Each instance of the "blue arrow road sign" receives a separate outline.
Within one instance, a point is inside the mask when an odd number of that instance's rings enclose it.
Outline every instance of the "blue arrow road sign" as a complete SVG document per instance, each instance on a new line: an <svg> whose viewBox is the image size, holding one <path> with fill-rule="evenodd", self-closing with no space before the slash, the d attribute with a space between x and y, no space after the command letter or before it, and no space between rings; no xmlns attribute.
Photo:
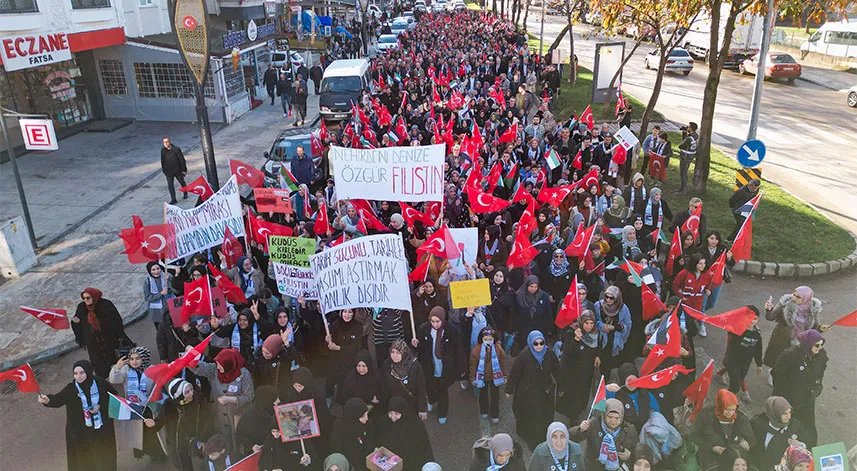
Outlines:
<svg viewBox="0 0 857 471"><path fill-rule="evenodd" d="M737 152L737 160L742 166L752 168L758 166L765 159L766 149L762 141L753 139L744 142Z"/></svg>

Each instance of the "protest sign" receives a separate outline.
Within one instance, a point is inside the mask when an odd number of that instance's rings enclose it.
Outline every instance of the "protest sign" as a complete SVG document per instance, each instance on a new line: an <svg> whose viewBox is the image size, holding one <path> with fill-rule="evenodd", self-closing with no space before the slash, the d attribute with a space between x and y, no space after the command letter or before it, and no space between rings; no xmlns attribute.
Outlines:
<svg viewBox="0 0 857 471"><path fill-rule="evenodd" d="M830 444L820 445L812 448L812 454L814 462L814 469L817 471L846 471L850 469L848 458L844 442L838 442Z"/></svg>
<svg viewBox="0 0 857 471"><path fill-rule="evenodd" d="M394 147L371 149L360 149L331 146L329 156L336 185L337 198L342 199L356 198L361 199L412 202L441 201L445 184L443 166L445 155L445 143L427 146Z"/></svg>
<svg viewBox="0 0 857 471"><path fill-rule="evenodd" d="M226 226L230 228L231 233L236 237L245 236L245 231L242 216L242 208L235 176L231 176L227 182L211 197L196 207L185 210L179 207L165 203L165 223L174 225L176 233L176 244L177 254L170 261L190 256L196 253L221 244Z"/></svg>
<svg viewBox="0 0 857 471"><path fill-rule="evenodd" d="M313 398L307 400L299 401L286 404L282 404L274 406L275 414L281 436L282 442L287 442L306 439L320 436L320 428Z"/></svg>
<svg viewBox="0 0 857 471"><path fill-rule="evenodd" d="M463 275L467 272L462 261L475 268L478 249L478 228L451 228L448 229L460 252L463 256L449 261L450 270L454 273L459 275Z"/></svg>
<svg viewBox="0 0 857 471"><path fill-rule="evenodd" d="M286 189L270 188L254 188L254 196L258 213L267 213L271 212L289 214L293 212L290 200L290 191Z"/></svg>
<svg viewBox="0 0 857 471"><path fill-rule="evenodd" d="M617 143L621 145L625 148L625 150L630 152L632 148L639 144L639 140L627 126L623 126L614 136Z"/></svg>
<svg viewBox="0 0 857 471"><path fill-rule="evenodd" d="M313 273L310 267L309 258L315 251L315 243L313 239L305 238L278 236L269 236L268 243L278 289L281 294L297 298L302 296L308 299L318 299L318 295L313 277Z"/></svg>
<svg viewBox="0 0 857 471"><path fill-rule="evenodd" d="M451 282L449 286L453 309L458 309L471 307L486 306L492 303L491 298L489 281L486 277L481 279Z"/></svg>
<svg viewBox="0 0 857 471"><path fill-rule="evenodd" d="M219 319L225 319L229 317L226 298L222 291L219 287L211 287L212 304L215 316ZM181 311L184 300L184 296L179 296L167 300L166 302L174 326L178 327L182 325L181 318ZM191 319L200 319L200 316L195 316Z"/></svg>
<svg viewBox="0 0 857 471"><path fill-rule="evenodd" d="M368 307L397 309L412 311L408 277L409 269L401 236L397 234L379 234L355 239L335 246L317 254L310 256L310 263L318 291L319 301L324 314L346 308Z"/></svg>

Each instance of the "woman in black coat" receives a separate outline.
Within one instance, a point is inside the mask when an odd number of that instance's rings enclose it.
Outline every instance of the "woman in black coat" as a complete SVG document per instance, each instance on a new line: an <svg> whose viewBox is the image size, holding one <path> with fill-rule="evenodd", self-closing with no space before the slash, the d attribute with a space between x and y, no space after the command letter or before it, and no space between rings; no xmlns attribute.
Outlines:
<svg viewBox="0 0 857 471"><path fill-rule="evenodd" d="M109 471L117 469L116 448L113 421L108 415L109 394L116 394L114 388L106 381L95 375L92 364L86 360L80 360L73 365L74 380L57 393L50 395L39 394L37 401L47 407L53 408L66 407L66 435L67 463L69 471Z"/></svg>
<svg viewBox="0 0 857 471"><path fill-rule="evenodd" d="M345 404L342 417L338 418L334 424L330 442L330 449L347 456L349 463L365 463L366 457L372 453L375 448L375 431L374 424L369 419L369 410L365 402L358 398L351 398Z"/></svg>
<svg viewBox="0 0 857 471"><path fill-rule="evenodd" d="M412 294L412 303L413 309L414 327L417 328L428 321L429 312L435 307L439 306L448 311L448 305L447 296L440 295L436 288L435 281L428 277ZM405 324L405 331L410 333L410 321L409 316L404 316L403 320Z"/></svg>
<svg viewBox="0 0 857 471"><path fill-rule="evenodd" d="M761 471L772 471L780 462L791 441L805 442L805 431L799 420L792 417L792 407L784 397L772 396L765 400L765 412L759 414L751 419L751 424L755 437L756 446L751 450L754 456L754 460Z"/></svg>
<svg viewBox="0 0 857 471"><path fill-rule="evenodd" d="M255 452L255 447L263 446L270 434L269 426L274 416L274 407L278 394L274 386L266 386L256 387L253 404L247 407L242 414L236 428L236 439L239 449L233 452L236 456L245 456Z"/></svg>
<svg viewBox="0 0 857 471"><path fill-rule="evenodd" d="M555 355L546 344L545 336L539 331L531 331L527 337L528 349L516 358L509 376L506 388L506 399L514 397L512 409L516 420L516 433L524 440L531 450L543 441L545 431L554 418L554 394L555 384L558 377L559 364Z"/></svg>
<svg viewBox="0 0 857 471"><path fill-rule="evenodd" d="M822 393L822 382L828 359L826 352L823 348L824 340L821 334L815 330L807 330L797 335L798 345L790 347L780 355L772 372L773 380L773 396L783 396L793 407L792 416L800 421L806 431L803 442L810 448L814 447L817 443L817 433L815 423L815 398Z"/></svg>
<svg viewBox="0 0 857 471"><path fill-rule="evenodd" d="M549 296L545 291L541 290L538 277L531 275L517 291L516 296L516 312L515 316L516 326L516 339L521 349L525 348L524 342L531 331L537 330L549 335L554 329L554 317Z"/></svg>
<svg viewBox="0 0 857 471"><path fill-rule="evenodd" d="M565 298L572 283L578 267L570 265L565 253L562 249L555 249L552 254L552 259L546 271L542 277L544 288L551 298L552 308L552 313L556 313L559 306Z"/></svg>
<svg viewBox="0 0 857 471"><path fill-rule="evenodd" d="M305 367L301 367L293 372L290 386L284 391L279 391L280 403L284 404L311 399L314 400L321 436L317 439L316 448L322 454L327 451L327 441L332 428L333 420L325 398L323 388L317 387L311 371Z"/></svg>
<svg viewBox="0 0 857 471"><path fill-rule="evenodd" d="M342 388L342 383L347 372L353 369L356 355L361 349L363 325L355 319L354 311L351 308L340 310L338 319L330 324L330 335L325 338L328 350L328 363L326 383L326 397L332 398L336 387Z"/></svg>
<svg viewBox="0 0 857 471"><path fill-rule="evenodd" d="M570 423L578 423L579 415L588 407L591 387L595 373L600 364L601 343L596 324L595 314L590 310L584 310L577 321L566 331L566 335L563 341L563 348L559 371L557 411L569 417Z"/></svg>
<svg viewBox="0 0 857 471"><path fill-rule="evenodd" d="M389 351L389 355L384 361L380 373L382 392L384 396L381 400L383 404L388 403L390 398L396 396L404 398L412 409L419 413L421 420L427 419L428 405L426 399L426 382L424 372L419 361L415 357L412 350L400 339L393 342Z"/></svg>
<svg viewBox="0 0 857 471"><path fill-rule="evenodd" d="M133 346L125 333L122 318L115 306L111 301L102 298L102 292L96 288L88 287L80 294L82 302L78 304L75 314L72 318L72 327L77 343L88 351L91 363L98 377L107 378L111 367L117 360L117 351L122 344L129 348Z"/></svg>
<svg viewBox="0 0 857 471"><path fill-rule="evenodd" d="M460 378L463 370L460 340L457 330L446 322L446 313L443 308L438 306L432 309L429 315L429 321L420 326L417 335L417 341L418 357L425 375L426 389L430 408L437 406L438 421L442 424L446 422L449 405L448 387Z"/></svg>
<svg viewBox="0 0 857 471"><path fill-rule="evenodd" d="M435 461L430 440L424 424L410 408L403 398L397 396L390 399L387 410L387 414L380 417L377 428L378 432L376 446L383 446L392 451L402 458L406 471L419 471L425 463Z"/></svg>
<svg viewBox="0 0 857 471"><path fill-rule="evenodd" d="M503 340L504 350L508 347L505 336L510 336L514 334L514 316L516 309L515 293L509 285L508 272L505 267L499 267L490 279L490 288L492 304L488 307L486 316L490 315L496 324L496 328L504 334L501 338Z"/></svg>

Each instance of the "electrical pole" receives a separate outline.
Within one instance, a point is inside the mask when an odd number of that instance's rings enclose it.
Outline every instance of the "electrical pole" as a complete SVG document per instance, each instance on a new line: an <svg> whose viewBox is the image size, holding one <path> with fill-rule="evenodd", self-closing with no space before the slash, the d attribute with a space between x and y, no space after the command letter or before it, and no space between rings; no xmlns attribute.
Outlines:
<svg viewBox="0 0 857 471"><path fill-rule="evenodd" d="M0 108L0 129L7 147L8 156L12 165L14 176L22 207L24 217L33 250L37 249L37 243L25 193L17 164L14 148L9 136L6 121L6 110ZM47 116L41 115L23 115L12 112L9 116L14 118L29 117L47 118Z"/></svg>
<svg viewBox="0 0 857 471"><path fill-rule="evenodd" d="M541 56L543 55L542 51L543 51L544 27L546 11L546 0L542 0L542 5L541 20L540 31L539 46L538 55ZM523 25L525 30L527 29L527 24ZM524 0L527 1L532 1L530 0Z"/></svg>
<svg viewBox="0 0 857 471"><path fill-rule="evenodd" d="M747 140L751 140L756 138L757 129L760 110L767 57L774 18L774 0L767 0L767 12L764 17L761 42L759 54L759 59L755 77L753 97L751 104L751 111L748 129Z"/></svg>

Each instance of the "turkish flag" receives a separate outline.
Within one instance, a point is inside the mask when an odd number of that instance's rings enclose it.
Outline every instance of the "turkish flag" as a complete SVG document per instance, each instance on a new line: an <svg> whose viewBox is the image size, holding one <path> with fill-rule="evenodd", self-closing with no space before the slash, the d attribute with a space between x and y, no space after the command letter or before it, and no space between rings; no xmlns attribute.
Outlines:
<svg viewBox="0 0 857 471"><path fill-rule="evenodd" d="M470 207L473 212L479 214L497 212L501 211L506 208L512 203L508 200L498 198L481 191L472 191L468 193Z"/></svg>
<svg viewBox="0 0 857 471"><path fill-rule="evenodd" d="M316 214L316 219L313 226L315 234L321 237L324 237L328 235L328 232L332 232L333 230L330 224L326 206L325 206L324 202L320 202L318 210Z"/></svg>
<svg viewBox="0 0 857 471"><path fill-rule="evenodd" d="M512 198L512 202L514 203L526 198L527 194L527 192L525 188L525 185L521 184L519 184Z"/></svg>
<svg viewBox="0 0 857 471"><path fill-rule="evenodd" d="M506 130L503 134L499 136L499 143L505 143L514 142L517 137L518 133L518 126L516 122Z"/></svg>
<svg viewBox="0 0 857 471"><path fill-rule="evenodd" d="M427 258L425 261L417 265L412 272L408 275L408 280L412 282L417 281L423 282L427 277L429 265L429 261Z"/></svg>
<svg viewBox="0 0 857 471"><path fill-rule="evenodd" d="M405 122L403 117L399 115L395 129L396 133L400 138L399 143L401 143L407 139L408 133L408 129Z"/></svg>
<svg viewBox="0 0 857 471"><path fill-rule="evenodd" d="M435 201L431 202L426 202L424 205L425 213L429 215L430 218L435 222L440 215L442 205L440 204L442 202Z"/></svg>
<svg viewBox="0 0 857 471"><path fill-rule="evenodd" d="M491 168L487 177L488 183L488 187L487 189L488 193L493 193L497 186L502 176L502 165L500 161L497 161Z"/></svg>
<svg viewBox="0 0 857 471"><path fill-rule="evenodd" d="M683 232L690 231L694 236L694 241L697 241L699 238L699 230L700 220L702 212L702 203L699 203L690 215L688 219L682 224L681 228Z"/></svg>
<svg viewBox="0 0 857 471"><path fill-rule="evenodd" d="M448 107L453 110L460 108L464 105L464 98L462 94L456 90L451 95L450 99L448 103Z"/></svg>
<svg viewBox="0 0 857 471"><path fill-rule="evenodd" d="M480 131L479 126L474 122L472 128L471 137L471 141L477 143L478 148L482 148L485 143ZM470 155L473 157L474 163L477 159L476 156Z"/></svg>
<svg viewBox="0 0 857 471"><path fill-rule="evenodd" d="M510 270L528 265L538 254L538 250L533 246L529 239L529 236L521 231L521 226L520 223L516 231L515 240L511 251L507 260L507 268Z"/></svg>
<svg viewBox="0 0 857 471"><path fill-rule="evenodd" d="M618 165L622 165L626 162L627 158L627 151L621 144L617 144L617 145L613 147L613 153L611 161Z"/></svg>
<svg viewBox="0 0 857 471"><path fill-rule="evenodd" d="M676 260L683 255L683 251L682 247L681 236L679 228L676 228L671 244L666 264L665 271L668 275L674 275L674 270L675 260Z"/></svg>
<svg viewBox="0 0 857 471"><path fill-rule="evenodd" d="M204 176L200 175L198 178L191 182L186 186L179 189L181 191L187 193L192 193L198 195L202 201L206 200L214 194L214 193Z"/></svg>
<svg viewBox="0 0 857 471"><path fill-rule="evenodd" d="M235 266L240 257L244 256L244 249L237 239L232 233L228 225L225 225L224 239L221 245L222 252L224 256L227 269Z"/></svg>
<svg viewBox="0 0 857 471"><path fill-rule="evenodd" d="M617 100L614 112L614 116L618 116L619 112L625 107L625 102L624 97L621 91L621 85L620 83L620 88L617 92Z"/></svg>
<svg viewBox="0 0 857 471"><path fill-rule="evenodd" d="M231 173L237 177L237 183L240 184L244 183L248 185L252 188L259 188L264 187L264 174L250 165L235 159L230 159L229 161Z"/></svg>
<svg viewBox="0 0 857 471"><path fill-rule="evenodd" d="M570 286L566 296L561 305L555 321L555 325L560 328L564 328L570 325L579 318L581 312L578 289L577 287L578 281L577 275L576 274Z"/></svg>
<svg viewBox="0 0 857 471"><path fill-rule="evenodd" d="M648 340L646 345L651 348L640 370L641 375L647 375L663 362L668 357L679 358L681 350L681 334L680 325L677 314L681 307L681 303L673 309L668 317L661 321L656 330Z"/></svg>
<svg viewBox="0 0 857 471"><path fill-rule="evenodd" d="M261 450L256 452L249 455L233 465L227 468L223 471L258 471L261 454Z"/></svg>
<svg viewBox="0 0 857 471"><path fill-rule="evenodd" d="M390 228L386 226L378 219L373 211L361 208L357 210L360 216L360 220L364 222L367 227L375 230L381 232L390 232Z"/></svg>
<svg viewBox="0 0 857 471"><path fill-rule="evenodd" d="M67 315L67 311L59 309L42 309L20 306L22 311L31 315L46 325L54 329L59 330L70 329L70 324Z"/></svg>
<svg viewBox="0 0 857 471"><path fill-rule="evenodd" d="M682 306L684 313L698 320L723 329L740 336L748 329L756 315L754 312L747 307L743 307L713 316L709 316L696 309L686 306Z"/></svg>
<svg viewBox="0 0 857 471"><path fill-rule="evenodd" d="M594 127L594 117L592 113L591 105L589 105L583 112L580 116L579 121L587 124L587 129L591 131Z"/></svg>
<svg viewBox="0 0 857 471"><path fill-rule="evenodd" d="M25 364L16 368L0 373L0 383L9 380L14 381L19 392L40 393L40 388L33 371L29 364Z"/></svg>
<svg viewBox="0 0 857 471"><path fill-rule="evenodd" d="M432 88L432 107L439 105L442 101L442 99L439 93L438 93L435 85L433 85Z"/></svg>
<svg viewBox="0 0 857 471"><path fill-rule="evenodd" d="M714 360L711 359L702 374L681 393L695 406L690 418L691 424L697 415L702 409L712 380L713 374Z"/></svg>
<svg viewBox="0 0 857 471"><path fill-rule="evenodd" d="M593 185L597 188L599 193L601 192L600 183L600 177L599 172L597 168L592 168L580 181L583 188L588 189Z"/></svg>
<svg viewBox="0 0 857 471"><path fill-rule="evenodd" d="M261 220L255 217L248 215L248 219L250 222L252 240L258 244L262 244L264 247L264 252L268 253L268 236L292 236L294 232L292 228L278 224Z"/></svg>
<svg viewBox="0 0 857 471"><path fill-rule="evenodd" d="M136 264L173 258L176 253L175 230L173 225L167 224L144 226L140 217L135 215L132 218L133 228L123 228L120 233L125 249L123 253L127 255L130 263Z"/></svg>
<svg viewBox="0 0 857 471"><path fill-rule="evenodd" d="M560 206L563 202L574 190L577 186L576 182L575 184L566 185L554 188L542 187L537 196L538 201L555 206Z"/></svg>
<svg viewBox="0 0 857 471"><path fill-rule="evenodd" d="M688 369L679 363L668 368L664 369L658 371L634 380L628 381L627 385L637 388L648 389L657 389L665 386L671 383L679 373L684 374L688 374L694 371L694 369Z"/></svg>
<svg viewBox="0 0 857 471"><path fill-rule="evenodd" d="M578 152L575 156L572 163L572 167L576 169L581 170L582 168L582 149L578 151Z"/></svg>
<svg viewBox="0 0 857 471"><path fill-rule="evenodd" d="M565 250L566 255L574 257L585 257L589 250L589 246L593 237L596 226L596 224L593 224L589 227L584 229L582 221L581 222L570 245Z"/></svg>
<svg viewBox="0 0 857 471"><path fill-rule="evenodd" d="M647 284L643 283L641 285L642 311L643 320L650 320L658 316L666 310L666 307L656 294L649 288Z"/></svg>
<svg viewBox="0 0 857 471"><path fill-rule="evenodd" d="M146 369L143 373L151 380L155 382L148 402L155 402L161 399L163 387L173 378L179 374L185 367L192 368L197 366L202 358L203 353L207 347L211 339L214 334L210 334L206 339L189 351L170 363L153 365Z"/></svg>
<svg viewBox="0 0 857 471"><path fill-rule="evenodd" d="M660 180L666 180L666 170L665 159L660 155L650 151L649 155L650 159L649 168L649 175L653 178Z"/></svg>
<svg viewBox="0 0 857 471"><path fill-rule="evenodd" d="M417 250L419 252L428 252L445 259L456 259L462 256L462 255L451 233L446 225L445 225L431 235Z"/></svg>
<svg viewBox="0 0 857 471"><path fill-rule="evenodd" d="M848 327L857 327L857 310L856 310L844 316L833 322L833 325Z"/></svg>
<svg viewBox="0 0 857 471"><path fill-rule="evenodd" d="M211 293L208 275L197 280L188 283L184 283L184 302L182 306L181 315L182 325L188 322L191 316L195 315L204 316L210 316L214 314L211 299Z"/></svg>
<svg viewBox="0 0 857 471"><path fill-rule="evenodd" d="M246 296L241 288L235 284L210 262L209 261L208 266L209 274L215 279L217 287L219 287L228 301L233 304L246 303L248 302Z"/></svg>
<svg viewBox="0 0 857 471"><path fill-rule="evenodd" d="M733 254L733 258L736 262L750 259L752 247L752 226L753 216L747 217L733 242L731 250Z"/></svg>
<svg viewBox="0 0 857 471"><path fill-rule="evenodd" d="M481 180L483 177L478 158L474 158L472 167L469 173L463 189L465 192L474 191L482 191Z"/></svg>
<svg viewBox="0 0 857 471"><path fill-rule="evenodd" d="M708 271L711 282L711 287L716 287L722 285L723 281L724 273L726 266L726 258L727 252L725 249L711 266Z"/></svg>
<svg viewBox="0 0 857 471"><path fill-rule="evenodd" d="M318 132L319 138L324 141L328 140L329 138L329 133L324 122L324 120L321 120L320 125Z"/></svg>
<svg viewBox="0 0 857 471"><path fill-rule="evenodd" d="M528 238L538 226L535 214L536 203L535 199L530 195L526 195L525 198L527 202L527 208L523 211L518 223L518 230Z"/></svg>
<svg viewBox="0 0 857 471"><path fill-rule="evenodd" d="M402 210L402 215L406 222L409 226L413 227L415 221L420 221L427 226L433 226L434 222L429 215L422 212L418 211L409 205L403 202L398 202Z"/></svg>
<svg viewBox="0 0 857 471"><path fill-rule="evenodd" d="M310 133L310 151L311 149L310 155L314 157L321 156L323 152L324 147L322 143L321 139L316 136L315 133Z"/></svg>

